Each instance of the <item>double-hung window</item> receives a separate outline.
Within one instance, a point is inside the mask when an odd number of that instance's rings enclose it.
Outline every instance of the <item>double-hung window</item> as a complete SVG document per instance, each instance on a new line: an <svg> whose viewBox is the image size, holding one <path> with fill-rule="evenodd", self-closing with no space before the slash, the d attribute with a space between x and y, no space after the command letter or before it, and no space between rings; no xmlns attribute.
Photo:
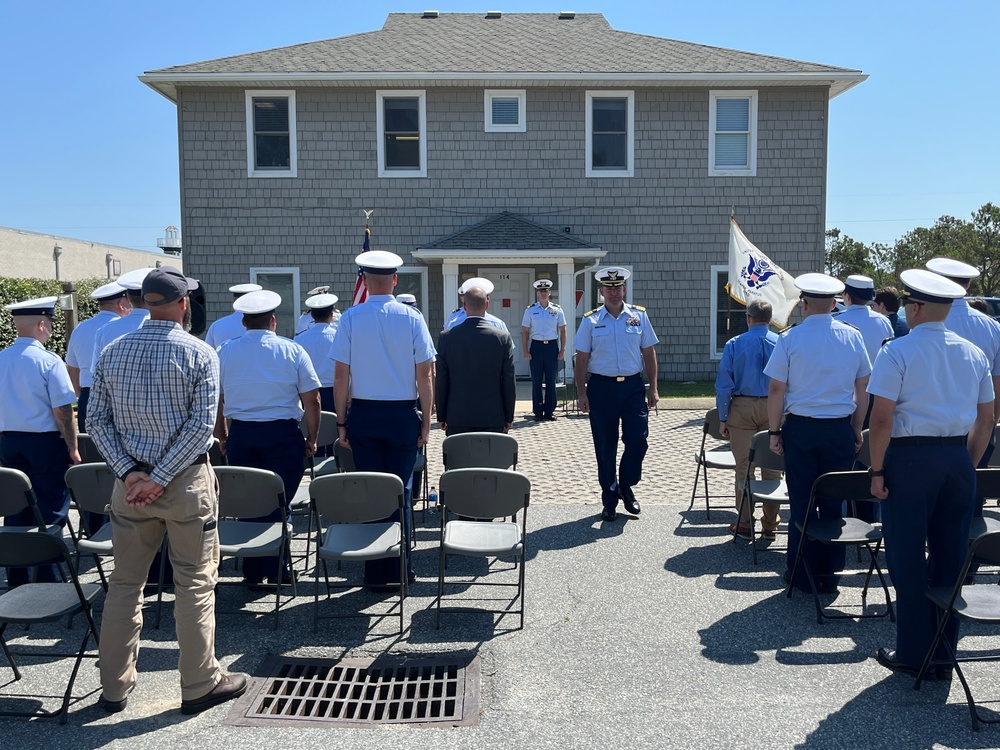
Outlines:
<svg viewBox="0 0 1000 750"><path fill-rule="evenodd" d="M526 94L525 89L513 90L486 89L485 94L485 132L526 132L525 112Z"/></svg>
<svg viewBox="0 0 1000 750"><path fill-rule="evenodd" d="M709 156L709 176L756 176L757 129L757 91L710 91Z"/></svg>
<svg viewBox="0 0 1000 750"><path fill-rule="evenodd" d="M248 175L252 177L295 177L297 172L296 116L295 91L246 91L247 150Z"/></svg>
<svg viewBox="0 0 1000 750"><path fill-rule="evenodd" d="M427 153L425 91L421 90L377 91L378 169L378 177L427 177Z"/></svg>
<svg viewBox="0 0 1000 750"><path fill-rule="evenodd" d="M634 173L634 91L587 91L586 96L586 155L585 176L590 177L631 177Z"/></svg>

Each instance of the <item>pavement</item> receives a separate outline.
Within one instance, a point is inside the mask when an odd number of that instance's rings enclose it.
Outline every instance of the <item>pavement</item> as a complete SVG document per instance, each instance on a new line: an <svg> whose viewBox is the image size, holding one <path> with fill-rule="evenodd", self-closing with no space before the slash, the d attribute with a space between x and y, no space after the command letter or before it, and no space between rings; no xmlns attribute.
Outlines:
<svg viewBox="0 0 1000 750"><path fill-rule="evenodd" d="M4 748L131 748L136 747L381 748L388 744L411 748L884 748L1000 748L1000 727L972 732L960 683L931 682L915 693L912 680L886 671L872 658L879 646L894 644L894 626L885 619L816 622L812 599L800 593L787 600L781 583L782 553L764 550L754 567L746 541L734 543L726 530L736 513L718 508L707 518L703 502L688 510L705 405L695 409L662 408L650 417L650 448L636 493L644 508L638 518L620 512L616 522L602 523L589 425L584 415L561 413L556 422L535 423L520 416L512 432L520 442L519 468L533 481L528 517L525 629L516 631L516 617L447 614L437 630L432 608L436 591L438 513L417 514L416 582L406 605L407 632L397 637L393 619L324 621L316 634L312 628L313 578L303 575L298 597L282 610L280 630L273 630L269 595L232 587L220 592L220 609L246 605L253 614L218 614L217 654L225 669L252 673L268 654L333 658L437 654L478 655L481 661L480 710L477 726L454 728L250 728L225 725L232 703L192 717L181 716L172 613L167 605L162 628L152 629L148 598L139 660L140 680L125 712L109 716L98 707L99 681L94 659L82 665L67 727L50 720L0 719ZM58 693L70 661L33 661L23 664L24 680L12 684L6 665L0 667L0 693ZM28 651L55 644L76 648L80 622L72 633L61 623L7 633L13 647ZM990 664L969 665L972 688L988 713L1000 714L1000 688ZM351 593L343 606L377 613L387 602L370 593ZM967 627L963 647L1000 649L998 636ZM856 612L860 604L860 583L844 584L834 604ZM435 430L428 450L432 476L440 469L441 433ZM713 492L730 492L732 475L712 478ZM870 611L879 608L879 595L871 594ZM223 576L234 576L232 563L223 564Z"/></svg>

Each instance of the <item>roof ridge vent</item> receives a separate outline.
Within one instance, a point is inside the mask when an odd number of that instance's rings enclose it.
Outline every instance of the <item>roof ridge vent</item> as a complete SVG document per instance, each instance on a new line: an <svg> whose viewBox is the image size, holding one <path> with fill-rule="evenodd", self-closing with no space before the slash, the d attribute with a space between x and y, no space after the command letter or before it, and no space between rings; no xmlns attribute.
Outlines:
<svg viewBox="0 0 1000 750"><path fill-rule="evenodd" d="M438 19L440 14L438 10L424 10L421 17L423 19Z"/></svg>
<svg viewBox="0 0 1000 750"><path fill-rule="evenodd" d="M576 11L560 11L558 17L559 20L571 20L575 19L576 15Z"/></svg>
<svg viewBox="0 0 1000 750"><path fill-rule="evenodd" d="M500 19L502 16L502 11L496 10L489 10L486 14L486 19Z"/></svg>

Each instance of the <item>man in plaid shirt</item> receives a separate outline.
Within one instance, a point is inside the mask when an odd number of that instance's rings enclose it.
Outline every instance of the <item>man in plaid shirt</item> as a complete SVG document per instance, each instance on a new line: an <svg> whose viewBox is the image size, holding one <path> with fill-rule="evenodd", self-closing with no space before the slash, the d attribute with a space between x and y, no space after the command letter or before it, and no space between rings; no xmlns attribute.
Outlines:
<svg viewBox="0 0 1000 750"><path fill-rule="evenodd" d="M152 270L143 281L142 294L151 314L144 326L108 345L95 365L87 425L96 445L118 478L110 504L115 560L103 616L100 661L104 708L111 713L123 710L137 681L136 664L142 619L142 591L150 564L167 532L176 593L175 609L183 714L194 714L244 693L246 676L222 674L215 656L215 589L219 562L216 479L208 461L219 396L219 361L213 349L188 333L180 325L190 320L189 292L197 284L172 267Z"/></svg>

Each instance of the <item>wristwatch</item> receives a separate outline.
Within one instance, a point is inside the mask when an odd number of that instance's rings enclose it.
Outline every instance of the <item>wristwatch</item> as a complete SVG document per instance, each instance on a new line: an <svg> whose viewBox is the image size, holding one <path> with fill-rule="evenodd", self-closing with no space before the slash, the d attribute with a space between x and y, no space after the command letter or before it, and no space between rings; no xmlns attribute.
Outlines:
<svg viewBox="0 0 1000 750"><path fill-rule="evenodd" d="M781 435L781 431L779 430L768 430L768 435L771 436L779 436Z"/></svg>
<svg viewBox="0 0 1000 750"><path fill-rule="evenodd" d="M883 469L876 470L870 467L869 466L867 472L870 477L884 477L885 473L884 467Z"/></svg>

